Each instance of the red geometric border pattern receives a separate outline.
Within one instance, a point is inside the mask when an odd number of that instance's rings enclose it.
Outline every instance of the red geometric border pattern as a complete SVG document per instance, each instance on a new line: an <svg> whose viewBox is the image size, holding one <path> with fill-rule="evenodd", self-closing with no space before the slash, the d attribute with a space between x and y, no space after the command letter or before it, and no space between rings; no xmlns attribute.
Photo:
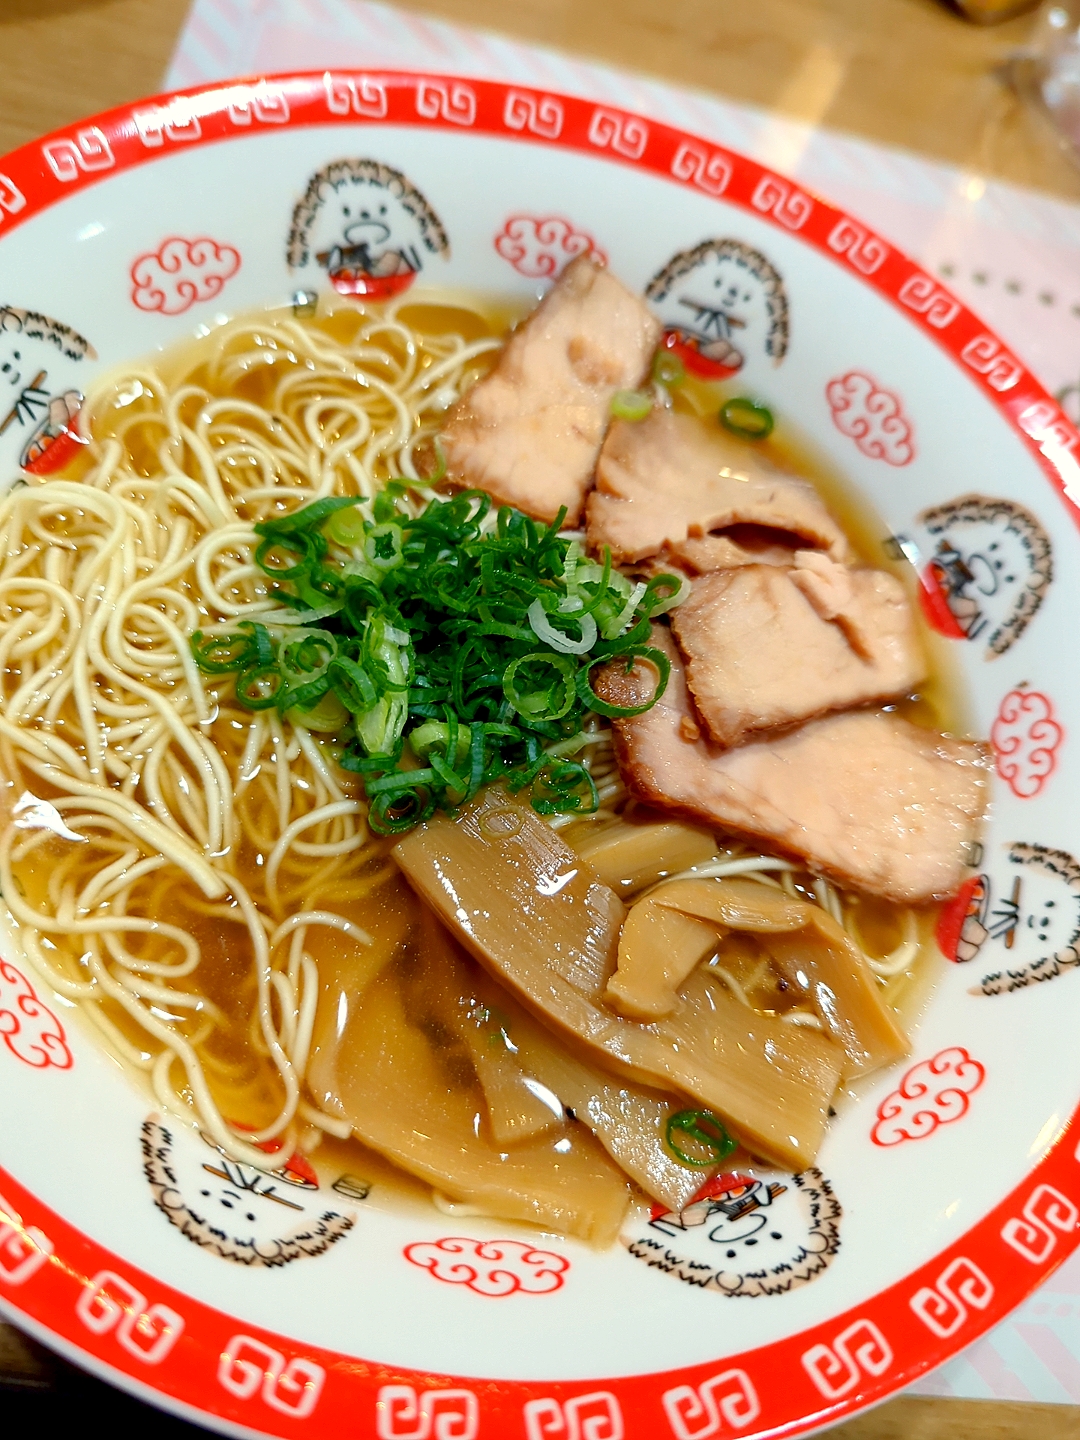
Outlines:
<svg viewBox="0 0 1080 1440"><path fill-rule="evenodd" d="M1018 1304L1080 1243L1080 1147L1076 1146L1078 1112L1041 1163L1014 1192L962 1238L904 1280L822 1325L761 1349L664 1374L569 1384L462 1380L394 1369L309 1347L234 1320L139 1271L79 1232L0 1171L0 1299L72 1346L120 1373L228 1423L282 1436L367 1430L392 1438L395 1413L430 1431L438 1406L461 1440L509 1440L577 1429L586 1409L605 1415L601 1429L629 1440L694 1440L720 1429L720 1414L741 1435L794 1435L831 1423L897 1390L974 1340ZM1079 434L1040 385L962 305L925 272L864 226L754 162L663 124L609 106L501 83L415 73L351 72L277 76L184 92L123 107L47 136L0 160L0 237L67 195L175 150L224 141L269 126L382 123L477 133L567 149L636 167L734 204L805 241L879 292L952 357L1023 438L1080 525Z"/></svg>
<svg viewBox="0 0 1080 1440"><path fill-rule="evenodd" d="M712 1380L738 1376L741 1404L757 1423L740 1433L794 1436L843 1416L910 1383L952 1353L970 1344L1009 1312L1080 1243L1080 1148L1075 1143L1079 1111L1042 1162L1013 1193L960 1239L897 1284L819 1326L765 1347L679 1370L634 1377L566 1383L463 1379L389 1367L310 1346L235 1320L137 1269L75 1229L0 1168L0 1299L79 1350L167 1396L233 1423L281 1436L362 1432L393 1436L386 1422L386 1404L409 1394L464 1398L464 1431L493 1440L527 1440L537 1410L575 1410L574 1401L601 1393L620 1415L624 1440L695 1440L714 1405Z"/></svg>
<svg viewBox="0 0 1080 1440"><path fill-rule="evenodd" d="M236 138L265 127L379 123L476 133L577 151L641 169L743 208L802 239L882 294L951 356L1021 434L1080 524L1080 471L1075 454L1080 434L1038 382L973 315L916 264L850 217L751 160L659 122L590 101L496 82L409 72L328 71L321 74L280 75L177 92L113 110L20 148L0 161L0 237L61 198L167 153Z"/></svg>

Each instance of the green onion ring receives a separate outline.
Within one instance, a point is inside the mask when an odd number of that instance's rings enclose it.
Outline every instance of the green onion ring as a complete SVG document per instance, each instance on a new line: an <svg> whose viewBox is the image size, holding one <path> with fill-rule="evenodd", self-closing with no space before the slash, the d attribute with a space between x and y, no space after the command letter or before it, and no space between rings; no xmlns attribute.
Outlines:
<svg viewBox="0 0 1080 1440"><path fill-rule="evenodd" d="M275 533L263 539L255 551L254 561L265 573L278 580L295 581L308 573L321 557L321 552L311 534L302 531L285 535ZM266 562L274 550L301 557L292 565L273 565Z"/></svg>
<svg viewBox="0 0 1080 1440"><path fill-rule="evenodd" d="M250 635L235 634L219 637L206 637L200 629L191 636L191 650L197 666L203 673L210 675L225 675L243 668L251 660L257 660L256 647Z"/></svg>
<svg viewBox="0 0 1080 1440"><path fill-rule="evenodd" d="M706 1110L685 1110L671 1114L666 1124L665 1137L667 1147L679 1163L690 1168L711 1168L720 1163L737 1149L738 1142L730 1136L723 1123L713 1112ZM708 1152L705 1158L695 1157L686 1153L676 1141L676 1135L682 1135L693 1141Z"/></svg>
<svg viewBox="0 0 1080 1440"><path fill-rule="evenodd" d="M648 391L621 389L615 391L610 403L610 411L613 417L626 421L636 422L646 419L653 407L653 397Z"/></svg>
<svg viewBox="0 0 1080 1440"><path fill-rule="evenodd" d="M324 527L324 532L333 542L346 548L353 548L363 543L367 530L367 522L362 511L354 507L340 509L330 516Z"/></svg>
<svg viewBox="0 0 1080 1440"><path fill-rule="evenodd" d="M575 698L575 681L576 667L570 657L542 651L535 651L514 660L504 673L502 681L503 693L512 707L530 721L560 719L570 711ZM524 691L517 686L516 677L523 666L534 663L550 665L560 678L553 682L546 691ZM553 693L561 682L562 692L561 698L555 698ZM542 695L546 703L542 704L532 697Z"/></svg>
<svg viewBox="0 0 1080 1440"><path fill-rule="evenodd" d="M652 376L655 381L669 388L675 388L683 384L686 379L686 371L683 363L679 356L662 348L657 350L653 361Z"/></svg>
<svg viewBox="0 0 1080 1440"><path fill-rule="evenodd" d="M612 663L624 660L629 674L630 661L639 658L649 661L658 671L658 683L652 695L642 705L625 707L614 706L602 700L595 692L591 683L590 672L597 660L578 669L575 688L586 707L608 718L629 718L643 713L652 707L665 691L670 674L670 662L662 652L650 646L634 646L633 648L610 657Z"/></svg>
<svg viewBox="0 0 1080 1440"><path fill-rule="evenodd" d="M255 711L273 708L277 705L279 697L287 690L287 684L285 678L275 664L252 667L241 672L235 681L235 692L237 701L246 708Z"/></svg>
<svg viewBox="0 0 1080 1440"><path fill-rule="evenodd" d="M363 503L363 496L351 497L326 497L308 504L286 516L274 517L254 525L255 532L264 537L293 537L322 526L329 517L340 510Z"/></svg>
<svg viewBox="0 0 1080 1440"><path fill-rule="evenodd" d="M775 422L773 414L766 406L748 397L736 397L726 402L720 409L718 418L723 426L731 432L743 438L754 440L763 440L773 432Z"/></svg>

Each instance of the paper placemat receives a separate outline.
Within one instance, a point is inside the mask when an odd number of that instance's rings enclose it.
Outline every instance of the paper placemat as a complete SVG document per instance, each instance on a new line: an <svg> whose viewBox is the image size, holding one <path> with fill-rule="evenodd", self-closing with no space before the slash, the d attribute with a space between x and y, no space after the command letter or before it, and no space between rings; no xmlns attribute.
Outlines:
<svg viewBox="0 0 1080 1440"><path fill-rule="evenodd" d="M852 213L938 274L1010 345L1076 420L1080 421L1080 208L912 155L637 76L362 0L195 0L165 83L176 89L243 74L329 67L431 69L483 78L509 79L611 103L702 135L786 174ZM1079 1251L1011 1319L913 1389L916 1394L1080 1404L1080 1256Z"/></svg>

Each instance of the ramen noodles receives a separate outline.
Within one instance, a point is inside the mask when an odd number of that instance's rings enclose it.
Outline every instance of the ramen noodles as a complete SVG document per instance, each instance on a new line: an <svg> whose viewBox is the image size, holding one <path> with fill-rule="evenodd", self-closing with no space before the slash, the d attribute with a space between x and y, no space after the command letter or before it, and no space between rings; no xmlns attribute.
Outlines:
<svg viewBox="0 0 1080 1440"><path fill-rule="evenodd" d="M634 799L616 760L613 729L651 704L666 673L667 620L690 584L686 568L606 562L582 530L523 517L445 483L447 416L500 356L507 315L462 297L410 298L378 306L331 301L312 319L277 312L225 323L194 344L113 375L88 397L81 422L88 441L63 475L18 483L0 503L3 687L0 726L5 795L0 882L30 962L147 1084L163 1112L190 1120L228 1155L253 1163L353 1136L452 1199L603 1242L613 1238L632 1192L679 1209L739 1143L795 1167L809 1162L839 1084L904 1052L896 1007L919 989L936 911L831 884L805 859ZM702 1039L720 1012L732 1043L765 1025L787 1057L772 1093L764 1061L733 1079L721 1063L706 1097L670 1056ZM564 1001L544 999L546 954L586 943L573 927L589 905L604 919L607 971L585 982L563 965ZM663 405L697 423L714 395L660 365L615 413ZM432 890L442 855L489 928L456 930ZM600 659L650 683L633 703L605 693ZM848 1031L821 1009L836 966L847 966ZM512 624L498 608L515 584L524 598ZM376 601L393 588L397 617L378 619ZM288 523L316 513L306 540ZM512 577L487 594L496 563ZM531 913L539 950L519 930ZM350 631L339 594L354 594ZM779 1132L808 1136L794 1152Z"/></svg>

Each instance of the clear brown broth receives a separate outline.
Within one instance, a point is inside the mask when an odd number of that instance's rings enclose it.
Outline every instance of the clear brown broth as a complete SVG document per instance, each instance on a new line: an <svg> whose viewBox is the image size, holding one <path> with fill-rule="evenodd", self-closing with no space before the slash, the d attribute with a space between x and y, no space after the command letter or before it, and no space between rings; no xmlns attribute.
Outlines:
<svg viewBox="0 0 1080 1440"><path fill-rule="evenodd" d="M168 900L186 912L184 920L203 948L198 985L229 1019L205 1045L214 1070L212 1089L224 1115L246 1126L260 1127L275 1113L278 1101L272 1069L252 1048L250 1019L255 993L252 958L248 944L173 888ZM752 447L780 466L812 481L847 534L860 560L899 575L914 599L915 578L909 565L892 557L882 546L889 533L867 504L782 413L770 438ZM398 311L399 317L417 330L436 335L453 331L470 339L503 334L522 309L496 300L465 306L448 296L413 302ZM918 605L913 605L932 664L930 678L919 694L902 700L895 708L926 728L965 733L965 708L957 674L945 663L945 648L923 623ZM399 875L390 874L369 894L352 900L335 894L332 907L371 934L408 936L415 899ZM428 1189L358 1142L326 1137L314 1157L327 1173L344 1170L376 1182L380 1194L419 1199ZM908 1018L925 995L938 968L932 939L937 907L925 907L917 915L921 959L889 985L888 998ZM216 335L212 332L156 358L154 367L169 386L180 379L221 394L212 377ZM337 931L311 930L306 945L324 975L319 1023L335 1006L341 987L348 984L350 958ZM899 942L901 912L897 907L865 897L847 896L870 954L885 955ZM16 869L16 880L31 903L46 906L50 873L67 851L62 841L52 840L33 851ZM691 377L675 397L676 407L697 412L706 424L726 398L739 393L738 386L713 384ZM337 306L331 313L300 322L317 328L330 339L348 342L356 332L357 314L351 306ZM231 393L264 407L270 393L271 367L252 367ZM262 856L242 849L233 858L238 877L257 895L262 888ZM114 1025L137 1049L145 1042L141 1031L119 1006L106 1001L103 1007ZM364 862L370 875L392 866L387 840ZM133 448L133 459L150 475L157 464L151 442L143 453ZM72 465L66 478L82 479L91 461L84 456ZM784 1001L766 988L757 999L764 1005L782 1010ZM813 900L809 876L799 876L796 883ZM5 787L10 796L24 788L14 776ZM304 895L291 908L316 903L318 896ZM753 946L737 969L752 969ZM41 782L29 786L45 799ZM77 945L69 956L77 970ZM347 776L344 788L356 790Z"/></svg>

